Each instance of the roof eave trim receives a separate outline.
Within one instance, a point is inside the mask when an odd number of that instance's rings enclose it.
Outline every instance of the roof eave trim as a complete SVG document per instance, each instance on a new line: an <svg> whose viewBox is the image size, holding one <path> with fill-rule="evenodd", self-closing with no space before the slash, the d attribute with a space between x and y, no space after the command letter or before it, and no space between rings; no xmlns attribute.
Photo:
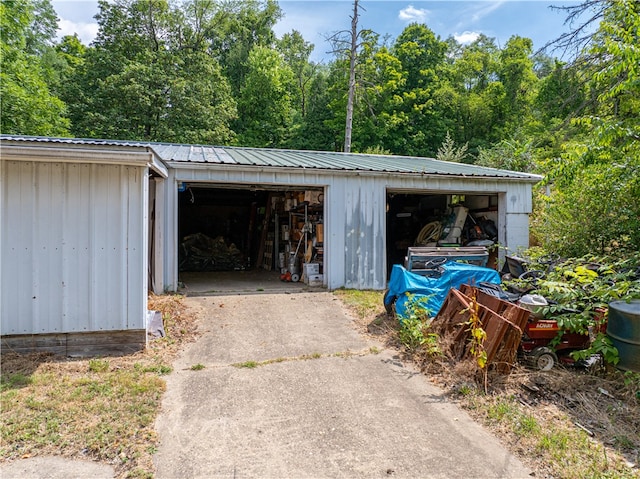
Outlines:
<svg viewBox="0 0 640 479"><path fill-rule="evenodd" d="M156 152L151 149L151 156L149 164L149 167L155 171L159 175L164 179L168 178L168 169L166 165L162 162L159 156Z"/></svg>
<svg viewBox="0 0 640 479"><path fill-rule="evenodd" d="M36 146L24 144L9 144L3 143L0 149L0 156L1 160L22 161L56 162L63 163L85 163L111 165L118 165L142 167L147 166L152 168L160 175L165 178L169 175L167 169L156 157L155 153L148 148L132 147L131 151L111 151L108 147L92 148L69 148L65 145L47 146Z"/></svg>
<svg viewBox="0 0 640 479"><path fill-rule="evenodd" d="M453 173L449 174L438 173L418 172L382 171L343 169L279 166L249 165L218 163L203 163L168 160L164 160L169 169L175 169L179 170L188 169L202 170L205 169L231 169L250 172L255 171L280 172L284 170L288 170L295 172L305 171L320 174L347 175L379 177L402 175L420 177L458 178L469 179L487 179L504 181L525 182L534 184L540 182L544 176L525 173L526 176L474 175L457 174Z"/></svg>

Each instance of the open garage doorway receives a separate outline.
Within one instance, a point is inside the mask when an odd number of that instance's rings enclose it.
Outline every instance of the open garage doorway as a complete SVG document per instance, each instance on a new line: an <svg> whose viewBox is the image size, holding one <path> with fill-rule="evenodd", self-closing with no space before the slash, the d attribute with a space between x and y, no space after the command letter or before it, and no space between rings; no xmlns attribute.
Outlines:
<svg viewBox="0 0 640 479"><path fill-rule="evenodd" d="M497 268L497 246L499 239L500 215L498 194L436 193L424 193L392 191L387 191L387 202L386 242L387 246L387 275L390 275L393 264L404 264L408 248L415 246L487 246L490 253L488 266Z"/></svg>
<svg viewBox="0 0 640 479"><path fill-rule="evenodd" d="M323 251L324 197L322 188L228 185L198 183L180 183L178 197L178 250L179 282L187 293L264 292L289 291L310 287L322 286L324 262Z"/></svg>

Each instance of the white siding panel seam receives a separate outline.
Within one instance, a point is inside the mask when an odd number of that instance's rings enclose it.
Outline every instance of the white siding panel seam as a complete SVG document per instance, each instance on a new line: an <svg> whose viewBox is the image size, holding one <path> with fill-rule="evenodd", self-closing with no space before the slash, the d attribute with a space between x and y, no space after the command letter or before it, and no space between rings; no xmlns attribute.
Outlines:
<svg viewBox="0 0 640 479"><path fill-rule="evenodd" d="M88 331L144 329L146 263L144 241L144 221L146 168L118 165L16 161L2 160L2 231L0 272L3 286L1 293L2 334L68 333Z"/></svg>

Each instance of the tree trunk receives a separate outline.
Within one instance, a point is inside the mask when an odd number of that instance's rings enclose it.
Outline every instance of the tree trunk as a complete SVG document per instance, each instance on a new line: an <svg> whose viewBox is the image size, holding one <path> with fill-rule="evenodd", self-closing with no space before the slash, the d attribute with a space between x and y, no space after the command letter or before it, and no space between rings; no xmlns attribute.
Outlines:
<svg viewBox="0 0 640 479"><path fill-rule="evenodd" d="M351 149L351 144L354 100L356 83L355 78L355 72L357 48L357 38L358 34L357 30L358 22L358 0L354 0L354 11L351 24L351 40L350 59L349 82L348 98L346 116L345 135L344 152L350 153Z"/></svg>

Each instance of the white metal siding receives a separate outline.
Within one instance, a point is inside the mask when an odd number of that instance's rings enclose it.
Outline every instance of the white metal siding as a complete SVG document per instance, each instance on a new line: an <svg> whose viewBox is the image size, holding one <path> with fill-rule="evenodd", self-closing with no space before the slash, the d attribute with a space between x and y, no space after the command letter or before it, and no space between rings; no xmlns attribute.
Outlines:
<svg viewBox="0 0 640 479"><path fill-rule="evenodd" d="M71 163L58 163L2 160L2 261L1 322L3 335L141 329L145 328L146 292L146 185L145 168L129 166Z"/></svg>
<svg viewBox="0 0 640 479"><path fill-rule="evenodd" d="M330 222L345 222L345 229L346 245L343 259L345 266L344 286L357 289L383 289L386 283L386 279L384 270L386 262L385 247L386 232L385 228L386 190L384 182L367 180L363 181L351 181L348 185L343 181L341 188L345 191L344 216L340 215L330 218Z"/></svg>
<svg viewBox="0 0 640 479"><path fill-rule="evenodd" d="M168 173L168 179L163 183L164 189L165 206L163 209L163 224L165 229L164 238L165 238L163 256L164 266L163 270L164 278L164 289L175 292L178 288L178 249L179 245L178 240L178 199L177 182L175 176L175 170L169 168ZM156 185L156 195L160 186Z"/></svg>
<svg viewBox="0 0 640 479"><path fill-rule="evenodd" d="M512 221L519 232L511 235L501 231L501 239L514 248L525 245L523 228L531 210L531 184L527 182L507 181L492 178L400 175L396 174L337 173L298 169L292 170L262 167L245 167L217 165L195 165L191 167L181 165L176 168L169 168L169 177L166 183L165 240L165 289L175 290L177 286L178 270L177 259L177 182L210 182L215 188L215 183L253 186L268 185L325 187L325 283L331 289L343 287L362 289L383 289L386 285L386 195L388 190L414 192L447 193L458 192L496 194L500 195L500 222L508 230Z"/></svg>
<svg viewBox="0 0 640 479"><path fill-rule="evenodd" d="M510 254L515 254L520 252L520 250L528 246L529 242L529 215L524 213L508 213L506 216L506 239L505 243Z"/></svg>
<svg viewBox="0 0 640 479"><path fill-rule="evenodd" d="M164 196L165 189L164 184L165 180L162 178L155 178L154 181L149 183L149 188L154 192L148 196L154 201L150 206L154 216L153 231L150 223L149 234L150 239L149 244L152 252L149 256L151 274L150 279L152 282L151 288L155 294L162 294L164 291L164 254L165 214L166 202Z"/></svg>

